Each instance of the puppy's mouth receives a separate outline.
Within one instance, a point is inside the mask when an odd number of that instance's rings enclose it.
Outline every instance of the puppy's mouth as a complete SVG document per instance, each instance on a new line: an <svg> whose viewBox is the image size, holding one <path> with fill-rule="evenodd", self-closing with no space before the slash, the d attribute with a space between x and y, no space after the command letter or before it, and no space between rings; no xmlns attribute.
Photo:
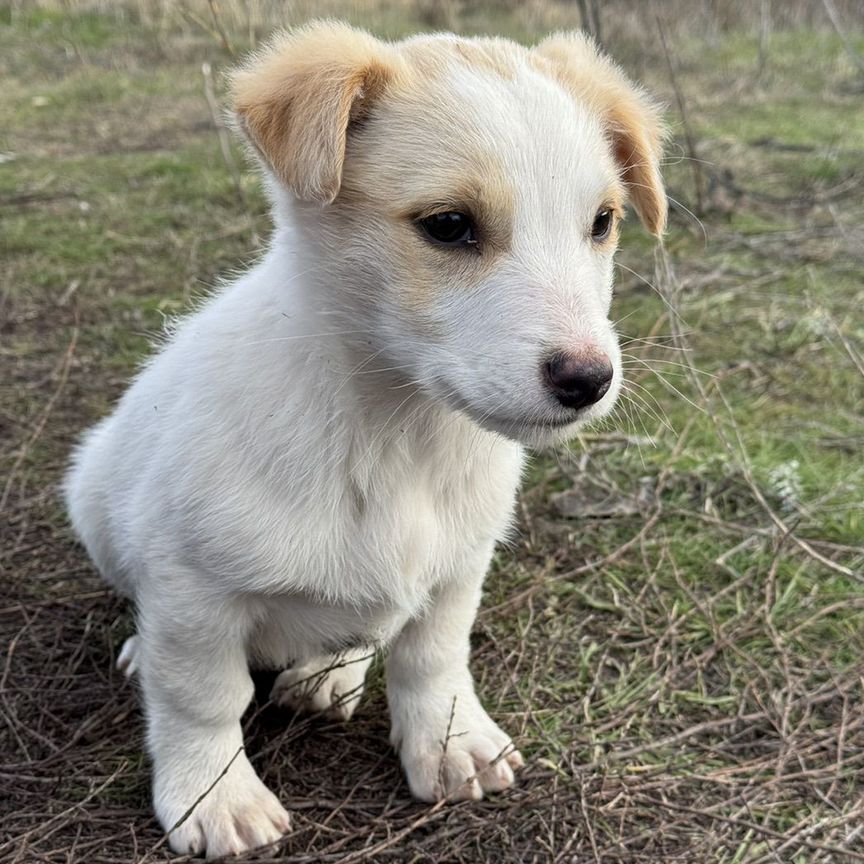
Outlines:
<svg viewBox="0 0 864 864"><path fill-rule="evenodd" d="M574 410L553 414L532 414L514 415L479 409L464 398L457 396L451 396L448 401L453 408L465 415L482 428L499 434L512 440L531 446L539 446L567 439L568 435L562 433L588 420L587 409Z"/></svg>
<svg viewBox="0 0 864 864"><path fill-rule="evenodd" d="M580 421L580 416L575 413L566 417L537 418L533 417L515 417L491 414L481 417L477 417L472 414L472 419L481 424L494 427L498 430L511 429L527 429L540 431L561 429L571 426Z"/></svg>
<svg viewBox="0 0 864 864"><path fill-rule="evenodd" d="M585 421L581 411L565 417L547 417L491 415L478 416L472 412L470 415L473 421L483 428L528 446L543 446L566 440L580 423Z"/></svg>

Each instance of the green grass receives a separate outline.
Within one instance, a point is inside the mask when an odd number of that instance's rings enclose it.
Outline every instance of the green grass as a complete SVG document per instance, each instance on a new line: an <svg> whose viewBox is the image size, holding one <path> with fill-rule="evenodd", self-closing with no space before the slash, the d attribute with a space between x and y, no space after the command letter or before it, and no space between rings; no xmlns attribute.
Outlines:
<svg viewBox="0 0 864 864"><path fill-rule="evenodd" d="M502 798L500 821L513 826L522 812L541 814L524 836L546 836L549 804L560 788L581 788L586 804L570 801L580 854L591 855L583 817L589 813L600 848L613 850L628 837L656 860L690 849L688 860L756 863L778 846L777 832L793 838L780 860L828 861L807 842L844 843L842 826L799 831L850 812L862 794L858 762L843 762L862 750L861 687L851 682L864 650L864 461L864 377L856 364L864 344L861 234L864 103L854 69L832 33L776 32L761 76L755 36L731 34L712 46L694 38L676 44L678 78L701 159L706 207L701 224L675 207L665 244L676 271L672 282L655 269L653 245L632 218L624 231L613 313L626 336L659 338L662 344L632 343L629 376L638 387L615 421L555 454L538 455L528 470L519 536L495 558L475 639L474 665L485 697L532 758L525 809ZM239 192L222 156L203 90L202 59L221 72L232 62L211 33L188 17L147 25L131 5L119 12L15 11L0 3L0 151L13 157L0 163L0 344L4 466L11 467L9 567L28 603L44 603L98 583L68 539L54 487L76 435L110 408L166 323L258 254L269 224L260 185L235 146L234 157L244 172ZM595 484L614 500L638 500L639 512L605 518L562 516L554 496ZM133 761L104 800L119 810L142 808L143 767L121 733L117 751L99 767L106 777L127 757ZM493 20L487 7L470 8L443 25L533 39L541 28L514 7ZM674 138L666 174L672 196L694 210L692 166L683 153L682 119L671 113ZM391 36L430 26L428 8L383 4L364 22ZM675 102L665 61L641 41L642 55L622 55L670 105ZM101 634L100 651L129 620L99 608L86 621ZM665 810L654 779L674 803L706 809L699 817ZM63 554L62 578L45 579L46 563ZM86 795L87 779L75 775L70 800ZM369 701L383 711L380 669ZM238 51L249 39L240 28L230 34ZM730 206L716 191L725 181L734 194ZM74 333L78 343L67 369L63 359ZM660 295L678 297L674 316Z"/></svg>

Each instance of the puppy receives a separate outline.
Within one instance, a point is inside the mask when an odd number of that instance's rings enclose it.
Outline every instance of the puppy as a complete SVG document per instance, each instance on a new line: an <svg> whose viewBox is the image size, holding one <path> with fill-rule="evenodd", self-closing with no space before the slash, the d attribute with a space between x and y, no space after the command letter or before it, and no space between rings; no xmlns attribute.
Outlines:
<svg viewBox="0 0 864 864"><path fill-rule="evenodd" d="M237 123L260 159L273 205L274 235L261 261L184 321L138 375L113 413L84 436L64 487L73 525L103 577L135 603L138 631L121 652L120 665L141 675L156 812L175 851L219 856L273 843L290 828L289 814L258 777L243 750L240 719L251 698L250 663L280 668L274 699L348 719L356 704L374 649L388 647L387 687L392 733L412 794L423 801L480 796L510 787L523 758L478 701L469 669L469 637L492 548L509 530L525 447L552 445L611 411L621 386L621 357L609 315L618 224L628 197L651 234L662 233L667 207L659 171L662 131L657 107L581 34L556 35L530 50L508 41L435 35L389 44L341 24L317 23L277 38L233 76Z"/></svg>

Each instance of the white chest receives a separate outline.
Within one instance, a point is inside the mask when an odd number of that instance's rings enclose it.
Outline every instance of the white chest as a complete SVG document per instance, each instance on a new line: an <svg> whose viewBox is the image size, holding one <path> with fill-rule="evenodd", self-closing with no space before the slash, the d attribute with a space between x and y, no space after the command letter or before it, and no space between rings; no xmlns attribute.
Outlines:
<svg viewBox="0 0 864 864"><path fill-rule="evenodd" d="M522 452L506 443L501 452L486 452L484 460L463 460L459 466L419 462L392 466L361 488L348 485L339 507L329 509L329 521L321 510L310 520L308 511L302 516L308 530L292 536L277 552L288 579L270 587L257 652L276 664L323 651L331 651L359 644L383 644L390 640L408 619L422 611L436 585L464 574L465 567L476 567L477 549L487 549L508 530L522 462Z"/></svg>

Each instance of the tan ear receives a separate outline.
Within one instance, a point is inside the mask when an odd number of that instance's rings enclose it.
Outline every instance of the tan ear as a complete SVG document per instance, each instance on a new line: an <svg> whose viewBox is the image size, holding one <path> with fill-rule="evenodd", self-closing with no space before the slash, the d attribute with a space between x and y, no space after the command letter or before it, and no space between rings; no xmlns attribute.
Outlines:
<svg viewBox="0 0 864 864"><path fill-rule="evenodd" d="M349 123L361 115L398 71L398 57L393 49L368 34L345 25L331 22L315 22L301 29L280 34L233 75L232 82L235 112L246 135L278 179L300 199L328 204L337 196L340 187Z"/></svg>
<svg viewBox="0 0 864 864"><path fill-rule="evenodd" d="M659 107L643 90L632 83L618 66L600 52L592 40L580 32L552 35L533 50L548 62L548 71L579 100L601 116L608 131L616 160L634 206L647 230L658 237L666 226L667 202L660 170L660 162L665 134Z"/></svg>

